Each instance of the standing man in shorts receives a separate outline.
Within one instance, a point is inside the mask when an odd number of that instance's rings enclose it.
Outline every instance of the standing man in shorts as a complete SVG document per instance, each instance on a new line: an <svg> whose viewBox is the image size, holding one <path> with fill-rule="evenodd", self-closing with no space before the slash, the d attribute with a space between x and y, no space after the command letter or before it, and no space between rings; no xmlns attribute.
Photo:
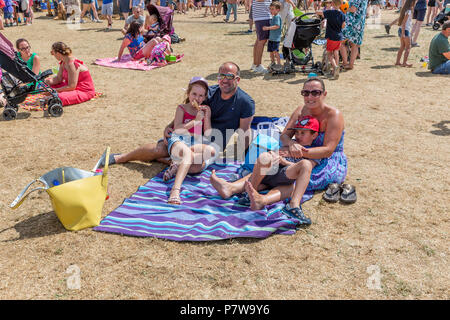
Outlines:
<svg viewBox="0 0 450 320"><path fill-rule="evenodd" d="M255 27L257 36L254 46L253 51L253 63L250 70L260 73L267 73L268 71L262 64L262 57L265 45L269 38L269 30L263 30L263 27L270 27L271 16L269 8L272 0L253 0L252 4L253 18L253 22L255 23Z"/></svg>
<svg viewBox="0 0 450 320"><path fill-rule="evenodd" d="M411 47L419 47L419 44L417 43L417 39L419 35L421 26L425 18L426 13L427 9L427 0L417 0L416 4L414 8L413 19L417 20L416 21L413 26L411 33Z"/></svg>

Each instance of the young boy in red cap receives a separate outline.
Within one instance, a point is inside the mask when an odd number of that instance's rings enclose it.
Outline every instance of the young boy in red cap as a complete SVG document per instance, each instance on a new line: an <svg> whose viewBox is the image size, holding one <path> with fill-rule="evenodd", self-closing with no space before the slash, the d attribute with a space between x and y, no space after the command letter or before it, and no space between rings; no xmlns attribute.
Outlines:
<svg viewBox="0 0 450 320"><path fill-rule="evenodd" d="M287 147L283 147L278 151L271 151L260 155L256 162L251 176L248 181L255 190L262 190L268 188L273 188L282 185L289 185L294 183L299 175L301 168L299 164L302 161L310 161L313 167L320 163L321 159L293 158L289 157L289 151ZM317 119L310 116L305 116L296 122L295 126L287 130L295 130L295 140L305 148L309 148L312 144L315 138L317 138L319 129L319 123ZM311 225L311 220L303 215L303 211L300 215L297 212L296 219L299 215L303 217L301 223L307 225ZM301 207L297 208L286 208L282 210L289 215L291 210L301 211ZM251 196L249 193L250 199L243 198L240 202L242 204L247 204L251 203Z"/></svg>

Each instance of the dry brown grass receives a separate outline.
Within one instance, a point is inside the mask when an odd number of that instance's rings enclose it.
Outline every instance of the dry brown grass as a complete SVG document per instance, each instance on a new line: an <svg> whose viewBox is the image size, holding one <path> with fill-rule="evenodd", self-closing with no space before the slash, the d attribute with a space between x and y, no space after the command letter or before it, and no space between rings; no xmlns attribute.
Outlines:
<svg viewBox="0 0 450 320"><path fill-rule="evenodd" d="M256 100L256 115L287 116L302 102L299 90L307 75L265 76L249 73L254 35L244 35L246 23L222 24L222 17L201 18L200 13L191 11L187 16L175 15L175 30L188 41L174 45L176 53L185 53L182 63L147 72L113 69L90 65L95 58L117 55L121 36L119 32L103 33L104 25L87 23L78 30L72 30L60 21L49 20L39 12L33 26L8 28L2 32L13 41L19 37L29 38L35 52L41 54L43 69L55 66L56 62L49 52L53 41L63 40L73 48L74 54L89 65L97 90L106 94L102 98L80 105L65 108L62 118L43 118L41 112L20 111L19 119L10 122L0 121L1 148L0 177L2 194L0 204L0 299L39 299L449 299L449 223L450 169L449 135L433 134L438 123L450 120L448 77L432 76L420 67L419 58L426 55L429 41L435 33L429 28L422 28L419 40L421 47L412 50L410 60L415 66L411 69L393 67L399 42L395 30L387 37L383 29L367 29L361 59L354 71L343 73L338 81L326 81L329 103L343 111L346 123L345 151L349 159L348 182L357 186L358 202L349 206L324 203L319 193L303 207L313 221L312 226L291 236L273 236L264 240L241 239L206 243L183 243L147 238L128 237L85 230L78 232L66 232L53 213L48 196L44 193L34 195L17 210L11 211L8 205L28 182L50 170L65 165L86 169L91 169L107 144L115 152L123 152L159 138L165 125L171 120L188 81L193 75L203 75L213 83L220 63L231 59L243 68L240 86ZM111 167L110 173L111 198L105 204L103 216L121 204L123 200L164 167L157 163L130 163ZM66 284L68 267L74 264L81 269L81 290L69 290ZM369 290L367 267L377 265L381 273L381 290ZM383 23L393 18L392 12L383 12ZM239 21L245 21L246 17L240 8ZM123 21L115 21L114 28L119 29ZM264 53L264 63L268 65L269 55Z"/></svg>

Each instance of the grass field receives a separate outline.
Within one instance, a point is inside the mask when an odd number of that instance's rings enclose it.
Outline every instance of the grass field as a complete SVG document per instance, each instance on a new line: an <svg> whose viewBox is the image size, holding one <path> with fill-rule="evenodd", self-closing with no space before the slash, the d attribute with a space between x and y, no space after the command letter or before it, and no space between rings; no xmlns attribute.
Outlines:
<svg viewBox="0 0 450 320"><path fill-rule="evenodd" d="M345 120L345 149L349 162L348 182L357 187L358 202L349 206L325 203L320 192L302 207L314 223L291 236L273 236L263 240L241 239L203 243L182 243L150 238L138 238L95 232L90 229L74 232L66 231L56 217L46 193L35 194L16 211L8 206L28 182L57 167L72 166L90 171L108 144L115 153L129 151L145 143L158 141L165 125L172 119L190 78L199 74L215 84L219 64L230 59L242 68L241 87L253 97L256 103L256 115L287 116L303 101L299 91L307 76L301 73L277 76L256 74L249 71L255 34L245 34L247 16L241 6L237 23L223 24L223 16L202 18L203 13L190 11L187 15L174 15L175 31L187 41L173 45L175 52L186 55L181 63L146 72L105 68L91 64L95 59L116 56L121 43L123 21L115 20L112 32L104 32L105 24L88 23L78 26L47 18L44 13L37 13L33 26L7 28L1 32L13 42L20 37L29 39L33 51L40 55L43 69L55 67L57 62L50 54L51 43L64 40L72 49L74 56L84 61L90 69L96 88L104 96L83 104L67 107L61 118L44 118L42 112L20 111L16 121L0 121L0 182L2 193L0 200L0 299L449 299L449 251L450 141L449 76L433 76L421 66L420 58L428 54L428 43L437 32L423 26L419 39L420 48L413 48L410 57L413 68L394 67L396 52L399 45L396 28L387 36L382 25L394 19L394 12L383 10L381 21L367 26L361 56L354 70L341 74L339 80L325 80L328 93L326 102L342 110ZM104 204L103 217L165 167L161 164L136 162L110 167L110 199ZM69 289L68 282L75 273L81 276L80 290ZM322 48L314 47L314 56L320 60ZM266 51L262 62L269 64L269 55Z"/></svg>

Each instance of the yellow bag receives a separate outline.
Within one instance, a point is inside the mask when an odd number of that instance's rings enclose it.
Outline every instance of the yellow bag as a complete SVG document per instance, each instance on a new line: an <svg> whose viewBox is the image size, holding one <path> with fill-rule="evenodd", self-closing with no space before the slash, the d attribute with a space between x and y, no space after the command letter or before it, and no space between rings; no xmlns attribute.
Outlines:
<svg viewBox="0 0 450 320"><path fill-rule="evenodd" d="M107 182L108 162L110 151L108 146L105 152L92 170L92 172L70 167L62 167L49 172L28 184L15 200L11 203L10 207L14 209L20 206L27 197L33 192L39 190L45 190L50 197L53 208L57 216L65 228L68 230L74 231L99 225L103 206L107 195ZM34 182L40 182L45 186L33 189L24 196L26 192ZM104 168L102 172L96 171L103 159L106 159Z"/></svg>

